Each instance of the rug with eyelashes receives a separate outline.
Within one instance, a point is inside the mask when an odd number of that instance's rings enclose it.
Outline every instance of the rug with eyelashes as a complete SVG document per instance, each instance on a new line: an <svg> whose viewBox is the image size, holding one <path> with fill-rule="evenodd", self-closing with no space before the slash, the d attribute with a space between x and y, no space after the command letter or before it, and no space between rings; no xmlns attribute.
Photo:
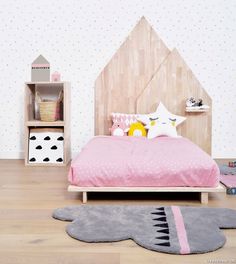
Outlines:
<svg viewBox="0 0 236 264"><path fill-rule="evenodd" d="M207 208L183 206L108 206L110 205L98 206L82 205L80 206L72 206L56 209L53 213L54 218L65 221L70 221L66 228L67 233L72 237L81 241L88 242L112 242L130 239L134 240L139 245L150 250L175 254L186 254L203 253L213 251L225 245L226 239L221 228L236 228L236 210L221 208Z"/></svg>

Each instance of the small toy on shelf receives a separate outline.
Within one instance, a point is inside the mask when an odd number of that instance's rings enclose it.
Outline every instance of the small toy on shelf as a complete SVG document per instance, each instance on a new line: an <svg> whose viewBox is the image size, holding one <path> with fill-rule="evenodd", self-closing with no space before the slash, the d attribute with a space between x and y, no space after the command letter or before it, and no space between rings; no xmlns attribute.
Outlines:
<svg viewBox="0 0 236 264"><path fill-rule="evenodd" d="M186 107L193 107L194 106L196 102L194 98L192 97L190 97L190 98L186 100Z"/></svg>
<svg viewBox="0 0 236 264"><path fill-rule="evenodd" d="M199 112L197 111L202 112L207 111L209 108L209 106L203 104L203 100L201 99L196 100L192 97L190 97L190 98L186 100L186 111L189 112Z"/></svg>
<svg viewBox="0 0 236 264"><path fill-rule="evenodd" d="M203 101L202 99L198 99L197 101L192 97L190 97L190 98L186 100L186 106L189 107L201 107L205 105L203 105Z"/></svg>
<svg viewBox="0 0 236 264"><path fill-rule="evenodd" d="M55 71L56 72L52 73L51 77L51 81L54 82L59 82L61 78L61 76L59 72Z"/></svg>

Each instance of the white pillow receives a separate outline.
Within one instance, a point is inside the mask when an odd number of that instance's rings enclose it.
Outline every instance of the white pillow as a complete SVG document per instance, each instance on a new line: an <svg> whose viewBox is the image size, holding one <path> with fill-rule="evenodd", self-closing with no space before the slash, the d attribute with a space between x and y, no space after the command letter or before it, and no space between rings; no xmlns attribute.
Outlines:
<svg viewBox="0 0 236 264"><path fill-rule="evenodd" d="M164 105L160 102L155 112L145 115L140 115L137 119L146 125L145 128L149 130L148 131L147 138L151 139L156 137L165 135L166 136L174 137L178 137L176 129L176 127L184 121L186 120L186 118L182 116L175 115L169 112Z"/></svg>

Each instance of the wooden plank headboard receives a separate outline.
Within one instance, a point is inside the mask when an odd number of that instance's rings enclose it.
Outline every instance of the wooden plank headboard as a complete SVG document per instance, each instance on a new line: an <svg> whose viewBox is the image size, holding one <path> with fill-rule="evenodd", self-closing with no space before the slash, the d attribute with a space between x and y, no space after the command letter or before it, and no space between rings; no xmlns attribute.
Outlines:
<svg viewBox="0 0 236 264"><path fill-rule="evenodd" d="M157 35L148 23L145 18L142 18L117 52L96 80L95 87L95 135L109 135L109 127L111 127L111 118L110 114L113 112L130 113L149 113L155 111L157 106L160 101L173 113L187 117L187 119L178 129L179 134L190 139L208 153L211 154L211 149L212 103L211 99L182 58L175 48L171 53L163 42ZM210 105L210 111L203 113L185 113L185 100L191 96L203 99L204 103Z"/></svg>
<svg viewBox="0 0 236 264"><path fill-rule="evenodd" d="M112 124L111 123L110 116L111 112L135 113L136 109L136 100L150 80L155 72L170 52L161 39L157 35L145 18L142 18L110 61L98 77L95 84L95 134L105 135L109 134L109 128Z"/></svg>

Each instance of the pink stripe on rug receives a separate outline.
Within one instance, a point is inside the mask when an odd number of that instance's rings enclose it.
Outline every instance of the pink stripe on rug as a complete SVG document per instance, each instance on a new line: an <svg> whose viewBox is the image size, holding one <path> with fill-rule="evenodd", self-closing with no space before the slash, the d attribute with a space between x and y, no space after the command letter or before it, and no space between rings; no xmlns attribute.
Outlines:
<svg viewBox="0 0 236 264"><path fill-rule="evenodd" d="M180 253L183 254L188 254L190 253L190 249L187 237L186 231L182 214L180 208L177 206L171 206L172 211L174 215L174 217L177 233L178 238L180 246Z"/></svg>

